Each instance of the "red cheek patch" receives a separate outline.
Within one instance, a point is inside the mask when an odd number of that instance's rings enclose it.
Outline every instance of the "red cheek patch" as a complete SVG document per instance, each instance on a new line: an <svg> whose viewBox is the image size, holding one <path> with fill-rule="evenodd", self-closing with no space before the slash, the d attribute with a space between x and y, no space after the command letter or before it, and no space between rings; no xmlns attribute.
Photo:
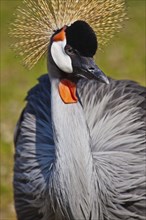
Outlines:
<svg viewBox="0 0 146 220"><path fill-rule="evenodd" d="M61 98L65 104L77 103L78 99L76 93L77 88L75 83L72 82L66 79L62 80L61 80L59 84L59 93Z"/></svg>

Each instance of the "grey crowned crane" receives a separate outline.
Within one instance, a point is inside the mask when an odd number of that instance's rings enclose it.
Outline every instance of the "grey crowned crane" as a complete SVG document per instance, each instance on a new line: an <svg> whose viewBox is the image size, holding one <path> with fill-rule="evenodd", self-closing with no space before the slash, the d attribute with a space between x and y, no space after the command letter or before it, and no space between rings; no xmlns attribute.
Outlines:
<svg viewBox="0 0 146 220"><path fill-rule="evenodd" d="M145 153L146 145L145 133L146 129L144 122L146 115L146 108L144 101L146 92L145 88L132 81L108 79L95 63L93 58L99 45L103 45L113 34L115 30L119 30L121 21L125 18L124 0L70 0L66 1L54 0L24 0L25 8L18 8L18 12L10 34L14 36L17 41L13 46L23 57L24 64L30 69L45 52L48 57L48 74L40 77L38 84L29 91L26 99L27 103L18 122L15 134L14 194L15 206L18 220L142 220L146 219L145 207L146 203Z"/></svg>

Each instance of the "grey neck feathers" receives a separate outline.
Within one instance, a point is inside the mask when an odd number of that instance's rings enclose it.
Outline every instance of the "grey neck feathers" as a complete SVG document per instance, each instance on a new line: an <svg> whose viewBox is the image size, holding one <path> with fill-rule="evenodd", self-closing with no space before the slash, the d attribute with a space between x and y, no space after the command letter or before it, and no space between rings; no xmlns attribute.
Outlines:
<svg viewBox="0 0 146 220"><path fill-rule="evenodd" d="M90 147L89 142L89 135L84 116L83 110L79 102L75 104L64 104L59 95L58 90L58 86L59 80L56 78L51 78L51 100L52 122L54 140L56 148L56 161L53 174L52 183L54 189L55 197L57 198L59 205L63 212L67 215L73 214L73 218L80 219L89 218L90 213L88 213L90 209L91 203L91 191L90 193L92 174L92 160Z"/></svg>

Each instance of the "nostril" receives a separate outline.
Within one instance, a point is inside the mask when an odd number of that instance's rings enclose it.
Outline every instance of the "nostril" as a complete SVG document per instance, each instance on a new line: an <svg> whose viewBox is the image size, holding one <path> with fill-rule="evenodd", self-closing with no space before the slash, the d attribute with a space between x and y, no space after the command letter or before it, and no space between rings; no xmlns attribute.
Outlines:
<svg viewBox="0 0 146 220"><path fill-rule="evenodd" d="M88 70L92 72L93 71L96 69L93 67L89 67Z"/></svg>

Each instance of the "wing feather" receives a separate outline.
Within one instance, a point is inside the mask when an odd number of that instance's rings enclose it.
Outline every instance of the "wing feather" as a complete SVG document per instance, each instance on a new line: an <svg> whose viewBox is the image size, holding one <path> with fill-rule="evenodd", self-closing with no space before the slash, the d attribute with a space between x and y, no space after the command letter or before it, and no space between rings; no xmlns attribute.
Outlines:
<svg viewBox="0 0 146 220"><path fill-rule="evenodd" d="M17 216L19 220L30 220L34 219L42 220L48 218L51 220L54 220L54 213L51 206L50 202L45 198L49 198L49 194L48 189L50 175L53 168L53 164L55 159L55 154L54 143L52 135L51 119L50 102L50 86L48 76L44 76L39 79L39 83L35 87L30 90L26 99L28 103L22 113L16 128L15 137L15 155L14 178L14 191L15 205L17 212Z"/></svg>

